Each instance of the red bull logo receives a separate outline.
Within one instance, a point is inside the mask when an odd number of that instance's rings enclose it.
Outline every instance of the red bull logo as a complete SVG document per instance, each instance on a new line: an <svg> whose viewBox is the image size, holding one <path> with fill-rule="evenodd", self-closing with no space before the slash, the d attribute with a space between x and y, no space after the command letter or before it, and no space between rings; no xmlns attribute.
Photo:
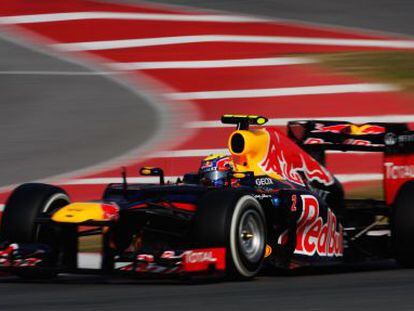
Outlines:
<svg viewBox="0 0 414 311"><path fill-rule="evenodd" d="M362 134L381 134L385 133L385 128L382 126L366 124L359 127L359 132Z"/></svg>
<svg viewBox="0 0 414 311"><path fill-rule="evenodd" d="M117 203L112 203L110 204L101 204L101 206L103 213L103 219L108 220L114 220L114 221L118 220L119 216L119 207L115 204Z"/></svg>
<svg viewBox="0 0 414 311"><path fill-rule="evenodd" d="M337 134L342 133L344 132L346 128L349 128L350 124L339 124L326 126L322 123L317 123L315 126L315 130L311 131L314 132L324 132L339 133Z"/></svg>
<svg viewBox="0 0 414 311"><path fill-rule="evenodd" d="M342 227L340 224L337 232L337 219L334 213L329 208L327 211L327 219L325 224L320 214L320 209L318 200L314 197L310 195L302 195L303 210L297 225L297 237L295 254L299 254L311 256L317 254L320 256L343 256L343 238Z"/></svg>
<svg viewBox="0 0 414 311"><path fill-rule="evenodd" d="M320 208L318 200L313 195L301 195L302 207L303 205L301 216L297 221L296 234L296 246L294 252L296 254L310 256L319 255L317 256L338 257L343 257L343 229L342 225L338 223L336 215L328 208L327 211L326 222L320 215ZM288 241L288 232L287 230L278 237L278 244L285 245Z"/></svg>
<svg viewBox="0 0 414 311"><path fill-rule="evenodd" d="M372 135L381 134L385 133L385 127L377 125L367 124L360 125L352 124L345 124L325 125L322 123L317 123L314 130L311 132L318 133L332 133L339 134L344 133L342 134L361 135Z"/></svg>
<svg viewBox="0 0 414 311"><path fill-rule="evenodd" d="M266 129L269 136L269 144L266 156L263 161L259 164L263 171L270 175L276 174L290 181L300 185L305 185L305 181L316 181L325 185L331 185L334 181L333 176L320 164L296 145L283 135L280 135L276 130L270 129Z"/></svg>

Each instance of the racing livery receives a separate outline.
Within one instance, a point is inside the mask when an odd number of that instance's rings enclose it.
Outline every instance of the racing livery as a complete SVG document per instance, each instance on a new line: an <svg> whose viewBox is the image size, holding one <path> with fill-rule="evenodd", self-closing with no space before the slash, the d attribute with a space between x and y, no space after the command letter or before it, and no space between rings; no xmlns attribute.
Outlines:
<svg viewBox="0 0 414 311"><path fill-rule="evenodd" d="M124 173L124 183L108 185L100 200L88 202L71 202L65 191L57 186L36 183L24 184L14 190L5 207L0 230L0 271L27 277L52 277L62 272L115 273L138 276L173 276L214 275L249 279L257 275L263 266L290 269L306 266L388 258L396 258L402 265L413 266L412 256L414 252L414 210L411 205L414 188L414 135L405 124L374 123L361 125L337 121L289 121L287 135L277 129L261 127L268 121L262 116L224 115L221 122L236 125L237 129L231 133L228 143L229 154L210 155L203 160L198 171L186 174L175 182L165 182L163 169L146 167L139 170L142 175L159 177L158 184L128 184ZM384 152L384 200L346 200L341 185L324 165L326 150ZM78 267L79 238L88 235L102 235L102 260L100 269L82 269Z"/></svg>

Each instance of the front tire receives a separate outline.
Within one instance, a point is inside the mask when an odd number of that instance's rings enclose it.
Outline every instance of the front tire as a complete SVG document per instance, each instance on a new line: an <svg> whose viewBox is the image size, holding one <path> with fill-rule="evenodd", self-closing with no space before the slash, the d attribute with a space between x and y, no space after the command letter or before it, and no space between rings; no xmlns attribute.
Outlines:
<svg viewBox="0 0 414 311"><path fill-rule="evenodd" d="M45 238L45 227L36 223L36 218L42 214L50 214L54 211L70 203L70 199L63 189L51 185L36 183L28 183L20 186L14 190L6 203L2 218L0 233L0 240L16 243L21 243L42 242Z"/></svg>
<svg viewBox="0 0 414 311"><path fill-rule="evenodd" d="M52 267L56 264L61 245L63 235L66 238L65 245L75 245L72 241L78 237L75 228L62 229L49 224L40 224L36 223L36 219L41 215L46 217L51 215L55 211L70 203L70 199L63 189L51 185L36 183L29 183L17 187L13 192L6 203L2 218L0 230L0 241L11 243L39 243L48 245L53 250L53 254L47 261L47 265ZM56 273L47 269L42 269L22 268L15 273L23 278L49 278L54 277ZM65 261L73 260L75 250L65 251ZM67 250L69 246L64 246Z"/></svg>
<svg viewBox="0 0 414 311"><path fill-rule="evenodd" d="M226 247L226 273L229 278L244 279L249 279L255 277L260 270L263 263L266 243L266 232L265 217L260 203L253 197L247 193L232 189L226 189L213 191L207 194L201 201L195 216L194 223L193 238L196 242L198 247Z"/></svg>

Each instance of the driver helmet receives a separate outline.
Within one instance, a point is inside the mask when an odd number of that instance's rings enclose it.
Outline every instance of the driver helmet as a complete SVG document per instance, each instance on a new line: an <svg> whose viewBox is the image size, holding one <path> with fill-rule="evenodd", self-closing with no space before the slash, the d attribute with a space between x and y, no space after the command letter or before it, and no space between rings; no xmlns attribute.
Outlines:
<svg viewBox="0 0 414 311"><path fill-rule="evenodd" d="M220 187L227 185L229 180L229 174L233 169L233 164L230 156L223 154L213 154L203 159L199 170L201 181L208 184L213 186Z"/></svg>

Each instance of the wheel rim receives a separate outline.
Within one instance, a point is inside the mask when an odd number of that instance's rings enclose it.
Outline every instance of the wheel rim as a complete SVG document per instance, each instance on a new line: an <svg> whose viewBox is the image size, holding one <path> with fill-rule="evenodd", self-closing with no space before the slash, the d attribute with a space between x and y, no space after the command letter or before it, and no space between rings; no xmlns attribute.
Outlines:
<svg viewBox="0 0 414 311"><path fill-rule="evenodd" d="M263 223L260 216L258 212L254 210L248 210L241 216L240 223L238 233L238 239L240 250L243 255L248 261L253 263L261 260L263 251L264 243L264 228Z"/></svg>

